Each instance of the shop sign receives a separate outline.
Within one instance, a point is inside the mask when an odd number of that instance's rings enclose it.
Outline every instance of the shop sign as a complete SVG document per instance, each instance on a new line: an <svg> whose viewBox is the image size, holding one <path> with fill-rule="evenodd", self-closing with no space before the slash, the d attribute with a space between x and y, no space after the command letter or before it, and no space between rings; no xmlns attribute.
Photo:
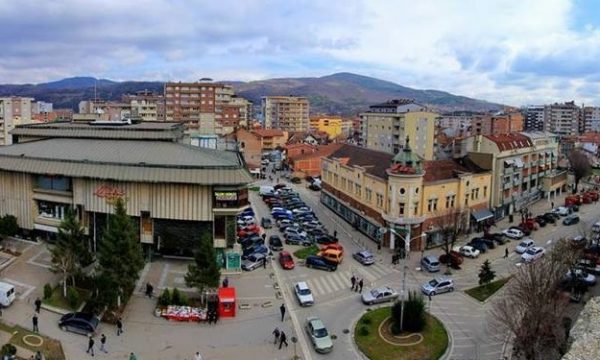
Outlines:
<svg viewBox="0 0 600 360"><path fill-rule="evenodd" d="M217 201L236 201L238 200L238 196L237 192L215 192L214 194L216 202Z"/></svg>
<svg viewBox="0 0 600 360"><path fill-rule="evenodd" d="M106 185L98 187L94 192L94 195L100 198L103 198L107 200L107 202L113 202L118 198L122 198L126 193L125 191L119 188L111 186Z"/></svg>

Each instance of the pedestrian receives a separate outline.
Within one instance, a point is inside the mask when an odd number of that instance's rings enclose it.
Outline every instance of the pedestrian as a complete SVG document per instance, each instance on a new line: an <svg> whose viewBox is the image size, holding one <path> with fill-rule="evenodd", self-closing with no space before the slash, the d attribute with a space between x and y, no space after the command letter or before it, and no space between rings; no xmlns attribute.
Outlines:
<svg viewBox="0 0 600 360"><path fill-rule="evenodd" d="M202 358L199 352L196 352L195 357L194 355L194 360L202 360Z"/></svg>
<svg viewBox="0 0 600 360"><path fill-rule="evenodd" d="M282 330L280 333L280 340L279 349L281 349L283 343L285 343L286 347L288 347L287 339L286 335Z"/></svg>
<svg viewBox="0 0 600 360"><path fill-rule="evenodd" d="M351 288L352 292L355 288L356 282L356 277L353 275L352 274L351 281L352 286Z"/></svg>
<svg viewBox="0 0 600 360"><path fill-rule="evenodd" d="M279 339L280 334L280 330L277 328L279 327L275 327L275 328L272 333L274 336L274 343L276 346Z"/></svg>
<svg viewBox="0 0 600 360"><path fill-rule="evenodd" d="M100 343L101 343L100 347L100 351L107 353L106 347L106 339L107 341L105 334L101 334Z"/></svg>
<svg viewBox="0 0 600 360"><path fill-rule="evenodd" d="M263 259L262 264L263 262L263 268L266 269L267 267L267 259L266 255Z"/></svg>
<svg viewBox="0 0 600 360"><path fill-rule="evenodd" d="M554 209L554 202L551 202L551 208Z"/></svg>
<svg viewBox="0 0 600 360"><path fill-rule="evenodd" d="M39 332L38 322L38 318L37 314L34 314L32 320L33 328L33 332Z"/></svg>
<svg viewBox="0 0 600 360"><path fill-rule="evenodd" d="M378 242L377 245L377 251L380 252L381 250L381 242Z"/></svg>
<svg viewBox="0 0 600 360"><path fill-rule="evenodd" d="M362 293L363 285L364 285L363 280L362 278L361 278L358 284L359 289L359 293Z"/></svg>
<svg viewBox="0 0 600 360"><path fill-rule="evenodd" d="M335 240L336 238L337 240L337 230L334 230L333 236Z"/></svg>
<svg viewBox="0 0 600 360"><path fill-rule="evenodd" d="M227 288L229 283L229 281L227 277L225 277L222 282L222 286L223 288Z"/></svg>
<svg viewBox="0 0 600 360"><path fill-rule="evenodd" d="M263 233L261 236L263 241L267 240L266 239L266 233Z"/></svg>
<svg viewBox="0 0 600 360"><path fill-rule="evenodd" d="M38 350L35 355L35 358L33 359L38 360L43 360L43 358L42 353Z"/></svg>
<svg viewBox="0 0 600 360"><path fill-rule="evenodd" d="M147 297L152 298L153 292L153 287L148 281L146 284L146 296L149 296Z"/></svg>
<svg viewBox="0 0 600 360"><path fill-rule="evenodd" d="M280 305L281 320L283 323L285 314L286 309L284 304L282 303L281 307Z"/></svg>
<svg viewBox="0 0 600 360"><path fill-rule="evenodd" d="M94 356L94 348L93 348L95 343L93 337L91 336L89 337L88 346L88 350L87 348L86 353L91 354L91 356Z"/></svg>
<svg viewBox="0 0 600 360"><path fill-rule="evenodd" d="M132 352L131 351L129 358L129 360L137 360L137 359L136 355Z"/></svg>
<svg viewBox="0 0 600 360"><path fill-rule="evenodd" d="M117 336L120 336L123 332L123 326L122 319L120 316L117 320L116 324L117 328Z"/></svg>
<svg viewBox="0 0 600 360"><path fill-rule="evenodd" d="M508 245L505 249L505 253L504 258L508 258L509 254Z"/></svg>
<svg viewBox="0 0 600 360"><path fill-rule="evenodd" d="M40 313L41 305L42 303L40 298L39 297L37 298L36 299L34 303L35 305L35 310L38 314Z"/></svg>

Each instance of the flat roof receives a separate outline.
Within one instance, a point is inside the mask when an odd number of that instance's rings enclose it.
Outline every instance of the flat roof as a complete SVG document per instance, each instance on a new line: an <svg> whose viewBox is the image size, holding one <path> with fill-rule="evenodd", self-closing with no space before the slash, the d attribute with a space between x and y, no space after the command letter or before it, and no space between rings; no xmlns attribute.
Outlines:
<svg viewBox="0 0 600 360"><path fill-rule="evenodd" d="M251 176L245 168L240 156L235 152L214 150L171 142L125 140L96 140L64 138L53 138L16 144L0 148L0 170L16 171L40 174L58 174L66 176L145 182L163 182L209 184L243 184L253 181Z"/></svg>

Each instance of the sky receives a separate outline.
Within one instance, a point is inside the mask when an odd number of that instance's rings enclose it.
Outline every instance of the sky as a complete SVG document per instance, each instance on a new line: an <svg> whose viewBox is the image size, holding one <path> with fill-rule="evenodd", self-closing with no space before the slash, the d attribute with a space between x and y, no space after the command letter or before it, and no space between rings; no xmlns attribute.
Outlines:
<svg viewBox="0 0 600 360"><path fill-rule="evenodd" d="M418 89L434 89L511 105L539 104L572 100L589 105L600 105L600 1L592 0L297 0L187 0L52 0L0 0L0 83L38 83L76 76L91 76L116 80L193 81L207 76L216 80L258 80L276 77L303 77L322 76L338 72L349 72L375 77Z"/></svg>

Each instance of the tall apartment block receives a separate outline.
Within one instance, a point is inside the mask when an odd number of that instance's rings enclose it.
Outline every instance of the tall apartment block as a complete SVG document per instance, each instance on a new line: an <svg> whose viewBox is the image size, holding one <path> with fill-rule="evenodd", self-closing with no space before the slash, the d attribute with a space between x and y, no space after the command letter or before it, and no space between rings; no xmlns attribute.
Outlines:
<svg viewBox="0 0 600 360"><path fill-rule="evenodd" d="M560 136L571 135L575 135L579 133L580 115L580 108L572 101L561 104L557 103L547 106L546 125L546 130Z"/></svg>
<svg viewBox="0 0 600 360"><path fill-rule="evenodd" d="M360 144L368 149L383 151L389 153L396 154L405 147L407 137L413 151L426 160L433 160L435 152L435 128L439 114L427 110L424 106L417 104L412 100L406 99L400 99L370 106L369 111L360 114L361 126L361 135Z"/></svg>
<svg viewBox="0 0 600 360"><path fill-rule="evenodd" d="M596 132L600 132L600 107L587 106L583 106L582 111L582 126L580 126L582 129L581 133Z"/></svg>
<svg viewBox="0 0 600 360"><path fill-rule="evenodd" d="M504 134L521 131L523 130L523 125L524 121L523 116L520 111L513 111L509 112L501 112L494 114L476 115L472 117L471 125L472 129L471 135L481 135Z"/></svg>
<svg viewBox="0 0 600 360"><path fill-rule="evenodd" d="M269 129L278 129L291 132L298 131L309 131L309 102L306 97L286 96L267 96L262 98L262 111L264 119L264 128Z"/></svg>
<svg viewBox="0 0 600 360"><path fill-rule="evenodd" d="M523 109L524 117L524 127L526 131L542 131L545 129L546 111L546 106L542 105L529 105Z"/></svg>
<svg viewBox="0 0 600 360"><path fill-rule="evenodd" d="M12 137L9 132L17 125L28 124L32 122L32 118L31 114L33 98L21 97L0 97L0 145L12 145Z"/></svg>
<svg viewBox="0 0 600 360"><path fill-rule="evenodd" d="M146 90L136 92L136 94L127 94L122 96L122 103L129 104L132 119L138 119L144 121L165 121L165 109L164 96L147 90Z"/></svg>

